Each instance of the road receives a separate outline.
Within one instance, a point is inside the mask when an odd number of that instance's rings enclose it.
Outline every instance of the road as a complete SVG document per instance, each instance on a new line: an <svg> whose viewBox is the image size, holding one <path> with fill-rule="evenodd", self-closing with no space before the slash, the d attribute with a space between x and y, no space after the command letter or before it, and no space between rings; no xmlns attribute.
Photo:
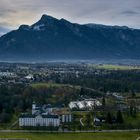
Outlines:
<svg viewBox="0 0 140 140"><path fill-rule="evenodd" d="M83 121L82 123L83 118L80 118L80 123L83 127L84 125Z"/></svg>
<svg viewBox="0 0 140 140"><path fill-rule="evenodd" d="M100 133L105 133L120 132L140 132L140 130L136 129L133 129L129 130L100 130L102 131L96 130L90 130L84 131L86 130L82 131L84 130L80 131L53 131L39 130L0 130L0 133L94 133L92 132L97 133L97 132Z"/></svg>

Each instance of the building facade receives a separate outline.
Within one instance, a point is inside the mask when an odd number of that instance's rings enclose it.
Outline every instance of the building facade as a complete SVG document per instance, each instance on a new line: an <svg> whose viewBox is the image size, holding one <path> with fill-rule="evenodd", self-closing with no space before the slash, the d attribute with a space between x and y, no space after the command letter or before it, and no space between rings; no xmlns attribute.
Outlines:
<svg viewBox="0 0 140 140"><path fill-rule="evenodd" d="M60 119L58 115L34 115L24 114L20 116L19 121L19 126L22 127L32 127L43 126L50 127L48 126L58 127L60 124Z"/></svg>
<svg viewBox="0 0 140 140"><path fill-rule="evenodd" d="M71 113L66 110L67 109L61 108L53 107L50 105L46 105L40 106L42 105L36 105L34 102L32 105L32 114L23 113L19 118L19 126L22 127L36 127L43 126L48 127L50 126L55 127L59 127L61 123L62 124L67 123L71 123L72 121L72 117Z"/></svg>

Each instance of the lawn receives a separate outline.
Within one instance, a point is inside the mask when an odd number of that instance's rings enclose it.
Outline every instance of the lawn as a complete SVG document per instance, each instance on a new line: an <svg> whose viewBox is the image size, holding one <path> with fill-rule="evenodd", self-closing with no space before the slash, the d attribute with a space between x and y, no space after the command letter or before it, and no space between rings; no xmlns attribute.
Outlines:
<svg viewBox="0 0 140 140"><path fill-rule="evenodd" d="M39 133L0 133L0 138L28 138L30 140L136 140L136 138L140 137L140 133L136 132L123 132L125 133L119 132L121 133L117 132L116 133L112 132L114 133L76 133L62 134L64 133L56 134Z"/></svg>
<svg viewBox="0 0 140 140"><path fill-rule="evenodd" d="M46 87L62 87L67 85L62 84L58 84L52 83L54 84L50 83L37 83L30 85L35 88Z"/></svg>
<svg viewBox="0 0 140 140"><path fill-rule="evenodd" d="M97 69L101 69L114 70L133 70L140 69L140 67L138 66L133 66L121 65L117 65L113 64L115 65L108 64L105 64L101 65L92 65L93 67Z"/></svg>
<svg viewBox="0 0 140 140"><path fill-rule="evenodd" d="M55 88L64 87L75 88L80 89L80 86L73 86L68 84L64 84L50 83L35 83L30 85L34 88L40 88L44 87L51 88L49 87Z"/></svg>
<svg viewBox="0 0 140 140"><path fill-rule="evenodd" d="M126 114L124 116L125 124L134 126L136 129L139 125L140 128L140 113L137 113L137 117L133 117L129 116Z"/></svg>

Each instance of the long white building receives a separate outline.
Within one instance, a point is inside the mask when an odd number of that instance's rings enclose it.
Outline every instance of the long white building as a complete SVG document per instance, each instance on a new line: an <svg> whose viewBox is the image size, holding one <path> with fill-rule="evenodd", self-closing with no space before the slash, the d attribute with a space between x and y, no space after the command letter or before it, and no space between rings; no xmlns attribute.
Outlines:
<svg viewBox="0 0 140 140"><path fill-rule="evenodd" d="M100 101L96 99L84 99L86 100L78 101L73 101L69 103L69 108L72 109L82 109L80 110L85 109L90 109L88 110L93 109L96 107L98 107L102 105Z"/></svg>
<svg viewBox="0 0 140 140"><path fill-rule="evenodd" d="M22 127L31 127L44 126L48 127L51 126L56 127L60 126L61 123L68 123L72 122L72 117L71 113L62 108L55 108L50 106L52 105L47 105L39 106L34 103L32 105L32 114L23 113L19 118L19 126Z"/></svg>
<svg viewBox="0 0 140 140"><path fill-rule="evenodd" d="M32 127L43 126L50 127L48 126L58 127L60 124L60 119L58 115L34 115L26 114L22 114L19 119L19 126L22 127Z"/></svg>

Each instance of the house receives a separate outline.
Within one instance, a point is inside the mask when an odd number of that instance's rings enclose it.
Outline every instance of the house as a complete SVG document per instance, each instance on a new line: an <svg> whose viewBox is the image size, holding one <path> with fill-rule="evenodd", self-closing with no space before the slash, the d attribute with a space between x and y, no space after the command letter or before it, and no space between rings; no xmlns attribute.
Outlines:
<svg viewBox="0 0 140 140"><path fill-rule="evenodd" d="M34 78L35 77L31 74L30 74L26 76L25 75L25 79L29 80L33 80Z"/></svg>
<svg viewBox="0 0 140 140"><path fill-rule="evenodd" d="M123 100L125 98L117 93L113 93L112 95L118 100Z"/></svg>

